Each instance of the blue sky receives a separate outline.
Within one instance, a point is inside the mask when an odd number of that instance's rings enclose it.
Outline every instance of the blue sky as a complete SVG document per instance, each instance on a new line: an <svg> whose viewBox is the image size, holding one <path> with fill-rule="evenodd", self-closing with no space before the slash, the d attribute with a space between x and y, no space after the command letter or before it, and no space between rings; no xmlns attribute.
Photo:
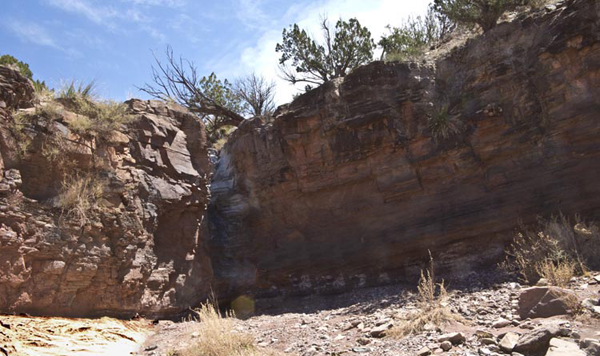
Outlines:
<svg viewBox="0 0 600 356"><path fill-rule="evenodd" d="M160 58L167 45L171 45L175 53L193 61L204 76L214 71L218 77L232 79L255 71L277 83L277 104L286 103L298 89L278 78L277 67L278 56L274 49L283 28L296 23L318 36L318 23L323 14L331 19L357 17L361 23L369 28L377 41L384 32L387 24L398 25L409 15L415 16L425 12L429 0L233 0L203 1L193 0L3 0L0 16L0 54L10 54L29 64L36 79L44 80L52 87L60 87L64 82L72 80L85 81L95 80L98 86L98 96L122 101L132 97L146 97L136 89L150 79L153 50Z"/></svg>

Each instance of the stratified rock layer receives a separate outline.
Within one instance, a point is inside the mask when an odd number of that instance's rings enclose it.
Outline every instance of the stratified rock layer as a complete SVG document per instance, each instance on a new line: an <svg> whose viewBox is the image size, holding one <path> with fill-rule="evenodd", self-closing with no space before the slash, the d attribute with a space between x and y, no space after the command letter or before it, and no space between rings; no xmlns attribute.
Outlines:
<svg viewBox="0 0 600 356"><path fill-rule="evenodd" d="M212 184L210 249L219 294L232 297L252 290L261 295L338 290L368 284L383 283L418 271L430 250L440 264L437 272L465 277L497 258L517 221L532 222L538 214L575 213L598 219L600 210L600 124L600 3L581 0L566 2L517 19L476 38L432 64L372 63L306 94L280 110L273 124L263 124L257 119L243 123L222 151Z"/></svg>
<svg viewBox="0 0 600 356"><path fill-rule="evenodd" d="M131 100L128 104L132 120L127 126L104 137L77 134L70 128L77 115L54 102L42 102L35 107L11 116L8 112L0 112L0 144L1 152L0 171L3 177L0 183L0 312L25 312L44 315L87 316L113 315L126 318L137 313L148 316L172 316L192 305L196 305L209 294L212 272L203 244L205 236L203 220L208 199L207 182L210 170L203 122L182 108L156 101ZM99 199L81 215L65 209L63 193L79 179L87 177L102 182ZM26 116L27 120L18 121L18 115Z"/></svg>

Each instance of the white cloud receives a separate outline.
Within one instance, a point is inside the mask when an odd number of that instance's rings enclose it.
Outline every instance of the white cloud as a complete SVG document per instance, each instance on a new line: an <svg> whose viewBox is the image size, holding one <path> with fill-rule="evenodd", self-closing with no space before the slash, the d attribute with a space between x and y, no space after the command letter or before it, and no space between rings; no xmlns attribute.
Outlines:
<svg viewBox="0 0 600 356"><path fill-rule="evenodd" d="M114 26L110 21L112 19L118 16L120 13L111 7L96 6L85 0L48 0L48 3L53 6L60 8L65 11L81 14L94 23L103 25Z"/></svg>
<svg viewBox="0 0 600 356"><path fill-rule="evenodd" d="M264 0L236 0L236 4L233 8L237 9L236 12L237 17L243 25L249 28L256 29L264 29L268 27L269 19L268 15L261 9L264 5Z"/></svg>
<svg viewBox="0 0 600 356"><path fill-rule="evenodd" d="M35 23L29 23L21 21L12 20L8 22L8 28L22 40L28 42L57 49L61 49L54 39L46 29L42 27Z"/></svg>
<svg viewBox="0 0 600 356"><path fill-rule="evenodd" d="M46 0L49 4L65 11L81 15L96 24L103 26L112 31L121 30L118 22L127 23L133 23L137 24L139 29L147 33L153 38L162 42L166 42L166 36L156 28L158 27L151 24L152 20L143 13L137 9L132 8L126 9L119 9L109 6L99 6L89 0ZM160 4L169 5L173 5L177 3L183 3L183 0L127 0L135 4L141 4L156 5Z"/></svg>
<svg viewBox="0 0 600 356"><path fill-rule="evenodd" d="M385 26L389 24L393 25L400 25L407 16L421 15L425 13L430 0L401 1L395 0L374 0L370 1L358 0L329 0L322 2L315 2L301 6L297 5L291 6L283 17L269 24L270 30L264 30L256 43L242 48L240 56L231 60L221 60L217 72L226 77L233 77L243 75L253 71L275 81L277 85L277 95L276 100L278 104L289 102L294 94L301 90L302 85L295 87L280 78L278 74L278 64L279 54L275 52L275 45L281 41L281 31L291 24L296 23L319 39L321 34L319 24L321 19L325 14L333 24L338 18L347 19L356 17L362 25L368 27L376 43L386 31Z"/></svg>
<svg viewBox="0 0 600 356"><path fill-rule="evenodd" d="M64 52L69 58L81 57L83 53L73 48L66 48L61 46L50 33L47 29L36 23L13 20L9 20L7 24L8 29L12 32L24 42L32 43L38 45L48 47Z"/></svg>
<svg viewBox="0 0 600 356"><path fill-rule="evenodd" d="M136 5L153 6L160 6L171 7L175 8L176 7L180 7L184 6L187 2L186 0L123 0L121 1L132 3Z"/></svg>

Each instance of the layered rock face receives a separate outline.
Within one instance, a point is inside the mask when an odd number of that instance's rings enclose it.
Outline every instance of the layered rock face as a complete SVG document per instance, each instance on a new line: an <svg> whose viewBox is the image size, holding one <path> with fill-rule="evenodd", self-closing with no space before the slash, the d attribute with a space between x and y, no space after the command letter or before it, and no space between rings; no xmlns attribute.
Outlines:
<svg viewBox="0 0 600 356"><path fill-rule="evenodd" d="M337 291L361 285L381 283L418 273L430 250L439 263L438 272L468 278L470 272L491 264L500 254L518 221L534 222L536 216L560 213L600 217L600 124L600 4L594 1L571 1L516 19L470 41L433 64L373 63L302 96L280 110L273 123L266 124L257 119L243 123L224 148L214 176L209 217L211 228L210 246L217 292L230 298L253 290L259 295Z"/></svg>
<svg viewBox="0 0 600 356"><path fill-rule="evenodd" d="M138 313L149 316L172 316L191 305L196 305L208 295L212 278L212 269L204 247L205 231L204 215L208 199L207 181L210 169L203 123L180 107L156 101L131 100L127 112L132 118L126 126L105 136L78 134L72 129L81 117L55 102L43 102L30 109L13 114L7 110L0 112L0 171L3 177L0 183L0 311L69 316L97 316L106 315L129 317ZM15 108L32 101L33 89L20 91L24 96L6 95L14 100L5 105ZM0 83L21 77L10 69L0 66ZM24 83L19 83L12 88L20 88Z"/></svg>
<svg viewBox="0 0 600 356"><path fill-rule="evenodd" d="M68 100L39 102L29 81L10 68L0 68L0 312L25 312L48 315L128 317L138 313L151 317L171 316L206 299L212 290L225 301L249 292L261 296L338 291L417 276L430 250L437 262L437 273L469 278L470 273L493 263L498 258L518 221L533 222L538 215L578 213L589 219L600 219L600 124L600 2L573 0L516 19L470 41L433 63L372 63L306 94L278 110L274 122L262 122L260 117L243 122L222 151L212 178L203 123L179 106L153 101L129 100L126 124L108 131L102 122L97 132L84 130L92 125Z"/></svg>

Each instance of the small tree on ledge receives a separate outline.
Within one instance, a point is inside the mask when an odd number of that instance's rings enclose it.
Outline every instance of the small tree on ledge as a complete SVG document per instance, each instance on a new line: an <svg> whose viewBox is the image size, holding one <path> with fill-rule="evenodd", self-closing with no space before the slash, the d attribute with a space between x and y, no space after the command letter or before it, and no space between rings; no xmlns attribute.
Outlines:
<svg viewBox="0 0 600 356"><path fill-rule="evenodd" d="M531 0L435 0L433 5L435 11L446 16L453 22L471 27L477 25L482 28L485 33L496 26L498 20L504 12L513 10L519 6L527 5Z"/></svg>
<svg viewBox="0 0 600 356"><path fill-rule="evenodd" d="M293 84L300 83L307 83L306 89L309 90L314 85L320 85L334 78L343 77L356 68L372 61L375 44L368 29L362 26L355 17L348 21L338 20L334 28L330 27L326 18L321 21L321 27L325 43L320 44L310 37L305 30L301 30L296 23L283 31L283 42L276 45L276 51L282 53L279 61L283 79ZM291 61L291 67L287 66Z"/></svg>

